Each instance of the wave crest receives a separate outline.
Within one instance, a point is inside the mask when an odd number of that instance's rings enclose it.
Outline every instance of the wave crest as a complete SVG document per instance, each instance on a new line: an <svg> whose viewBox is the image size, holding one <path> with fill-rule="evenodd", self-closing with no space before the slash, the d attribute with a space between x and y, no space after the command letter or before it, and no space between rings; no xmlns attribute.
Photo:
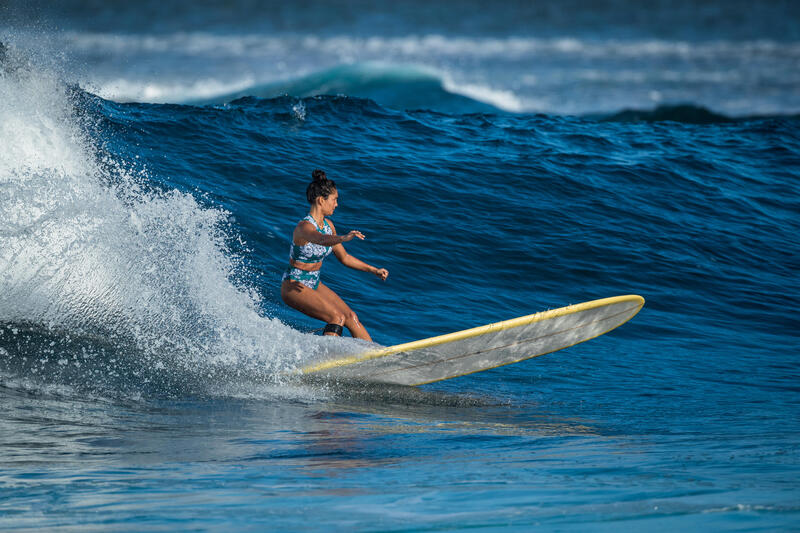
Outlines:
<svg viewBox="0 0 800 533"><path fill-rule="evenodd" d="M223 103L247 96L262 98L273 98L285 95L302 98L323 95L342 95L370 99L385 106L397 109L429 109L444 112L477 112L522 111L522 105L511 92L495 90L477 85L460 85L446 75L429 68L412 65L394 65L372 62L343 65L291 79L265 84L255 85L217 97L195 100L194 103L205 104Z"/></svg>

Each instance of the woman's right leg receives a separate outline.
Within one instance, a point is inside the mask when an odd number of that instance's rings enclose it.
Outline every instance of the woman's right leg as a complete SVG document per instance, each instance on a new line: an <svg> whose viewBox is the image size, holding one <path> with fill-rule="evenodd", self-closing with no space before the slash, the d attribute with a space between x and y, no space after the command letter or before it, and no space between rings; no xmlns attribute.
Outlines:
<svg viewBox="0 0 800 533"><path fill-rule="evenodd" d="M336 324L342 326L345 324L346 317L335 305L322 296L316 291L296 281L289 279L282 281L281 290L281 296L284 302L291 307L313 318L324 321L329 324Z"/></svg>

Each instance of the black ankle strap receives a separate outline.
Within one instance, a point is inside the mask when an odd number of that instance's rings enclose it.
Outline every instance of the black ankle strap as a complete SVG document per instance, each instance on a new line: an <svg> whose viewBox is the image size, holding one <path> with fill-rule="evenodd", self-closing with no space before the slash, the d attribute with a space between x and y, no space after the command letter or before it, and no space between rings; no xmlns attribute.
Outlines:
<svg viewBox="0 0 800 533"><path fill-rule="evenodd" d="M342 336L343 332L343 326L336 324L328 324L324 327L323 334L332 333L338 336Z"/></svg>

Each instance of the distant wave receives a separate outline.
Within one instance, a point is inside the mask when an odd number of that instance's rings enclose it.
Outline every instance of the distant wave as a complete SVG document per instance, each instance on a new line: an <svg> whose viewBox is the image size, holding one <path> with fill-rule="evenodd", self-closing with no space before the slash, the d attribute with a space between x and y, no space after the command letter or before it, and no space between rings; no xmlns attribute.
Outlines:
<svg viewBox="0 0 800 533"><path fill-rule="evenodd" d="M191 104L215 104L228 103L244 97L271 99L286 96L301 98L317 96L345 96L368 99L382 106L398 109L424 109L449 113L495 113L500 112L523 113L527 110L513 92L493 89L478 85L458 84L447 76L428 68L412 65L390 65L378 63L364 63L340 66L285 81L256 85L215 97L199 99L187 102ZM621 122L651 122L670 121L695 124L705 124L776 118L796 118L800 115L754 115L735 117L713 111L702 105L686 104L660 105L653 109L625 109L611 113L591 113L583 116L592 119Z"/></svg>
<svg viewBox="0 0 800 533"><path fill-rule="evenodd" d="M800 114L788 114L754 115L737 117L715 112L705 107L691 104L661 105L653 109L627 109L612 113L593 113L581 115L582 118L603 122L672 122L701 125L706 124L735 123L762 120L800 120ZM353 96L346 93L334 94L323 94L310 92L316 96L297 96L288 90L275 96L251 96L249 90L206 102L210 104L221 103L245 106L261 105L271 108L292 108L294 117L305 118L306 104L311 98L316 103L327 101L333 96L347 96L351 101L353 109L382 108L386 107L404 109L403 105L387 105L380 95L374 94L370 97ZM442 106L434 111L457 115L463 113L465 105L473 107L468 113L481 113L489 115L508 112L491 106L456 95L451 94L449 99L444 97ZM431 110L429 106L406 106L405 109L426 109ZM536 114L542 116L560 116L557 114ZM451 105L455 109L445 109L447 104ZM513 113L523 115L528 113ZM400 102L398 97L395 102Z"/></svg>
<svg viewBox="0 0 800 533"><path fill-rule="evenodd" d="M412 65L390 65L370 62L358 64L342 65L289 80L257 85L209 99L200 99L190 103L212 104L229 102L245 96L271 98L287 95L301 98L322 95L344 95L369 99L388 107L400 109L426 109L447 112L469 113L474 112L521 111L521 105L512 93L474 85L460 85L431 69Z"/></svg>
<svg viewBox="0 0 800 533"><path fill-rule="evenodd" d="M120 33L69 31L44 39L37 33L14 36L22 47L47 48L50 55L65 53L79 65L77 74L93 93L119 102L182 103L230 99L245 95L258 96L340 94L369 98L389 107L464 112L491 110L569 115L617 112L628 107L636 109L687 102L732 116L797 113L800 109L798 62L800 42L763 39L739 40L630 39L572 34L536 37L522 35L490 36L432 34L368 35L289 33L216 33L212 32Z"/></svg>
<svg viewBox="0 0 800 533"><path fill-rule="evenodd" d="M778 119L789 119L796 120L800 119L800 114L784 115L758 115L739 117L733 117L714 112L704 107L686 104L678 105L663 105L651 110L626 109L616 113L604 115L588 115L587 118L593 118L599 120L613 122L657 122L668 121L692 124L711 124L731 122L739 122L755 120Z"/></svg>

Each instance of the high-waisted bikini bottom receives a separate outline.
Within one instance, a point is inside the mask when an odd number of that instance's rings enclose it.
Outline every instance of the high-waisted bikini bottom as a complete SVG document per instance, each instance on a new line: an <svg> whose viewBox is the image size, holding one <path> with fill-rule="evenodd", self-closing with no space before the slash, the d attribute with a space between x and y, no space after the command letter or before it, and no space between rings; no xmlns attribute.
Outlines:
<svg viewBox="0 0 800 533"><path fill-rule="evenodd" d="M316 289L320 282L320 270L314 271L306 271L290 266L288 266L282 277L282 282L287 279L290 279L298 282L312 289Z"/></svg>

